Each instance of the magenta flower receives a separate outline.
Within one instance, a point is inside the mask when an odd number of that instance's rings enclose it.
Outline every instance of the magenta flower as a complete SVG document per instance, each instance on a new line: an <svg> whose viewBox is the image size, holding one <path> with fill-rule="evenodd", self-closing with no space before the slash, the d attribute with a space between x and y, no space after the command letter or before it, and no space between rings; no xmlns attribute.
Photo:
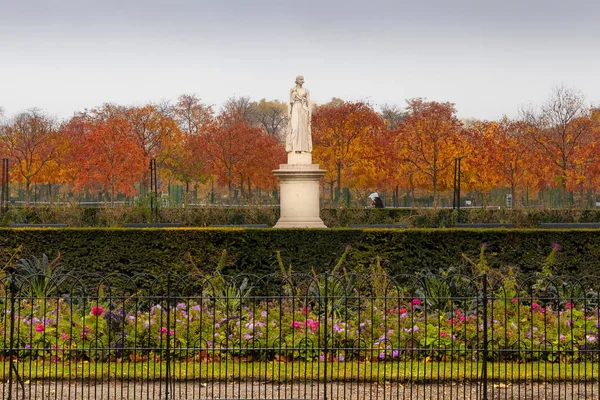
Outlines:
<svg viewBox="0 0 600 400"><path fill-rule="evenodd" d="M91 311L90 314L96 317L98 317L102 315L104 311L104 309L100 306L94 306Z"/></svg>
<svg viewBox="0 0 600 400"><path fill-rule="evenodd" d="M412 305L415 306L421 305L421 300L417 298L414 298L411 302Z"/></svg>
<svg viewBox="0 0 600 400"><path fill-rule="evenodd" d="M301 332L303 331L302 327L302 323L299 321L293 321L290 325L291 327L299 330L299 332Z"/></svg>
<svg viewBox="0 0 600 400"><path fill-rule="evenodd" d="M40 333L44 331L45 329L45 328L44 324L38 324L35 326L35 330Z"/></svg>
<svg viewBox="0 0 600 400"><path fill-rule="evenodd" d="M305 321L305 326L307 326L313 332L318 330L319 325L319 321L311 319L309 319Z"/></svg>

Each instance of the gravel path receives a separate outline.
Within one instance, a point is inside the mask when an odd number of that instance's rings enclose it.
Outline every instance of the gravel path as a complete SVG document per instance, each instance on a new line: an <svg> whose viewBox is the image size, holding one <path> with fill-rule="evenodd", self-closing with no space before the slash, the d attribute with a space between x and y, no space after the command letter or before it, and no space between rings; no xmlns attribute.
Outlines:
<svg viewBox="0 0 600 400"><path fill-rule="evenodd" d="M171 385L169 398L190 400L199 399L293 399L367 400L426 399L448 400L453 399L482 399L482 387L469 383L460 383L437 385L428 385L424 384L404 386L396 383L387 384L367 383L328 383L327 397L324 396L323 384L308 382L308 383L280 385L267 382L241 382L240 384L220 383L213 384L195 381L184 383L179 382ZM166 399L165 383L155 382L136 382L118 381L109 383L89 384L78 382L28 382L23 391L20 385L17 391L13 386L13 399L48 399L115 400L119 399L134 400L153 400ZM488 388L488 399L600 399L600 388L593 384L577 384L563 383L546 384L492 385ZM8 383L1 383L0 390L3 399L8 399Z"/></svg>

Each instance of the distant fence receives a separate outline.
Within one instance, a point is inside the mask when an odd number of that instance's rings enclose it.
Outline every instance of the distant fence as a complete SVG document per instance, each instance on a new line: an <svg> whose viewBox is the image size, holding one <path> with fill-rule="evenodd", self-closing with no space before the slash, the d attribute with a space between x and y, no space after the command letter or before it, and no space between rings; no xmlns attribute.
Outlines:
<svg viewBox="0 0 600 400"><path fill-rule="evenodd" d="M57 399L367 399L459 398L464 399L526 398L600 398L599 277L564 279L541 275L524 278L484 274L473 279L465 276L415 276L357 275L341 273L320 275L216 276L135 276L9 275L0 282L1 380L2 399L52 398Z"/></svg>

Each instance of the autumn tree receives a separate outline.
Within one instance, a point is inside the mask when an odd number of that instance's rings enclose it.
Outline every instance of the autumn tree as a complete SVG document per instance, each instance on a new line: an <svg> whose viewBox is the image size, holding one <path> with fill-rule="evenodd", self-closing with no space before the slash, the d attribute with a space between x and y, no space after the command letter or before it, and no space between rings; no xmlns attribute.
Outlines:
<svg viewBox="0 0 600 400"><path fill-rule="evenodd" d="M282 164L286 163L287 157L283 144L274 137L264 132L256 138L255 149L259 154L252 158L255 160L249 164L247 168L243 169L240 175L241 181L242 192L250 195L253 188L265 189L273 189L277 187L278 181L272 171Z"/></svg>
<svg viewBox="0 0 600 400"><path fill-rule="evenodd" d="M463 126L457 117L454 103L443 103L416 98L407 101L406 117L399 129L398 134L402 141L403 155L403 160L413 165L418 174L417 178L429 183L429 188L433 191L434 205L438 204L439 190L448 186L451 181L451 168L456 157L464 156L461 138Z"/></svg>
<svg viewBox="0 0 600 400"><path fill-rule="evenodd" d="M169 115L170 111L167 113L162 112L155 106L150 104L145 106L129 108L125 114L131 126L131 132L139 147L145 164L149 164L150 159L155 158L161 175L166 176L174 176L173 170L176 169L177 158L177 154L181 151L183 142L183 135L176 120Z"/></svg>
<svg viewBox="0 0 600 400"><path fill-rule="evenodd" d="M214 113L211 106L202 103L200 98L192 94L184 94L179 97L177 103L174 108L174 115L181 131L188 135L196 135L200 134L201 130L212 123Z"/></svg>
<svg viewBox="0 0 600 400"><path fill-rule="evenodd" d="M397 129L395 130L386 130L378 142L377 147L379 151L377 161L373 164L376 172L371 175L376 178L375 182L369 182L371 187L384 187L393 188L396 199L400 199L400 188L407 190L405 194L408 199L408 203L411 205L418 187L417 182L418 169L411 163L406 160L406 150L401 131Z"/></svg>
<svg viewBox="0 0 600 400"><path fill-rule="evenodd" d="M338 192L341 193L342 185L352 169L378 156L372 152L374 140L383 132L384 126L383 121L379 115L369 104L360 101L356 102L333 101L329 103L315 108L312 119L312 131L314 147L313 156L322 166L333 174Z"/></svg>
<svg viewBox="0 0 600 400"><path fill-rule="evenodd" d="M384 122L387 129L391 131L396 130L405 118L405 114L401 107L395 104L389 105L390 104L385 104L381 106L381 116Z"/></svg>
<svg viewBox="0 0 600 400"><path fill-rule="evenodd" d="M31 185L35 178L44 173L49 174L48 169L51 163L57 156L58 137L55 121L36 109L31 109L16 116L3 127L0 136L0 145L8 156L12 165L14 179L25 183L25 204L29 205L31 192Z"/></svg>
<svg viewBox="0 0 600 400"><path fill-rule="evenodd" d="M195 95L181 95L174 107L174 117L182 134L181 145L178 151L173 154L171 168L174 177L185 184L186 193L189 192L189 187L190 183L196 183L204 181L207 177L208 173L205 139L204 135L206 131L214 122L213 110L211 106L205 104Z"/></svg>
<svg viewBox="0 0 600 400"><path fill-rule="evenodd" d="M245 121L249 124L254 126L256 121L255 108L249 96L232 96L225 101L222 107L221 114L226 114L233 118L239 119Z"/></svg>
<svg viewBox="0 0 600 400"><path fill-rule="evenodd" d="M208 128L204 136L206 149L205 153L209 160L212 172L217 178L217 182L227 185L230 199L231 199L234 186L237 182L242 186L244 178L250 176L255 170L255 166L261 165L262 161L269 158L264 139L266 135L260 128L255 128L237 114L225 111L218 116L215 123ZM274 169L277 165L271 165L269 169Z"/></svg>
<svg viewBox="0 0 600 400"><path fill-rule="evenodd" d="M510 187L513 205L517 205L517 189L527 184L528 173L532 171L531 165L535 163L534 155L528 145L527 138L528 131L531 127L525 121L511 120L505 116L497 121L474 121L466 128L465 135L468 157L464 160L465 184L480 193L490 190L495 187Z"/></svg>
<svg viewBox="0 0 600 400"><path fill-rule="evenodd" d="M288 122L288 112L286 103L282 103L277 100L271 101L267 101L264 98L257 102L252 103L254 121L252 121L254 126L259 126L270 136L276 139L280 142L283 142Z"/></svg>
<svg viewBox="0 0 600 400"><path fill-rule="evenodd" d="M139 181L146 169L143 152L131 132L130 122L122 115L118 115L103 121L85 121L85 126L79 128L83 128L80 144L76 145L77 152L75 156L75 161L78 165L78 172L74 181L76 191L86 188L99 191L105 194L107 199L113 202L117 193L132 195L135 191L135 183Z"/></svg>
<svg viewBox="0 0 600 400"><path fill-rule="evenodd" d="M538 110L532 109L522 111L525 120L537 128L531 131L528 137L532 144L540 149L554 166L554 174L558 185L561 189L564 204L566 204L566 191L569 185L569 178L577 168L577 164L581 159L581 151L590 140L591 128L590 120L584 96L576 91L562 86L554 89L550 97Z"/></svg>

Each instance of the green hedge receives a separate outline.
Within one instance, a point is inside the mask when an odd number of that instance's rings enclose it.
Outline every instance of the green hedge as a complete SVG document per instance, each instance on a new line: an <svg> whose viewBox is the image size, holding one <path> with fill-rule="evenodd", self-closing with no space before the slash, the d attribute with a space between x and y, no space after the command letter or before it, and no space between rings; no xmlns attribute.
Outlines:
<svg viewBox="0 0 600 400"><path fill-rule="evenodd" d="M1 257L4 266L21 245L20 256L47 254L52 257L60 252L65 270L78 273L145 273L158 274L168 271L178 273L194 271L194 267L206 272L214 270L223 249L229 251L225 274L248 273L263 274L279 271L276 254L280 252L286 266L292 265L295 272L325 271L331 270L348 244L351 248L344 266L350 271L368 272L379 256L383 265L391 274L446 270L452 267L468 274L472 268L463 255L477 261L482 244L486 244L486 258L491 268L517 267L524 272L538 271L555 242L562 247L557 258L555 274L600 274L600 230L510 230L500 229L478 230L431 229L397 230L372 229L368 230L348 229L309 230L305 229L276 230L272 229L212 229L204 228L154 229L91 228L77 229L11 229L1 228L0 233Z"/></svg>
<svg viewBox="0 0 600 400"><path fill-rule="evenodd" d="M114 207L55 206L53 207L14 207L2 216L2 224L7 227L12 223L60 223L67 224L71 227L117 227L125 223L164 222L176 222L188 227L203 227L213 225L260 224L274 226L279 217L279 208L270 206L177 208L160 208L158 217L153 218L149 208L144 206ZM533 228L544 222L600 222L600 210L579 209L527 210L495 209L462 209L460 214L450 209L353 209L321 209L321 217L328 227L346 227L353 224L373 224L396 223L405 224L410 227L425 228L452 227L458 222L465 223L512 223L516 227Z"/></svg>

